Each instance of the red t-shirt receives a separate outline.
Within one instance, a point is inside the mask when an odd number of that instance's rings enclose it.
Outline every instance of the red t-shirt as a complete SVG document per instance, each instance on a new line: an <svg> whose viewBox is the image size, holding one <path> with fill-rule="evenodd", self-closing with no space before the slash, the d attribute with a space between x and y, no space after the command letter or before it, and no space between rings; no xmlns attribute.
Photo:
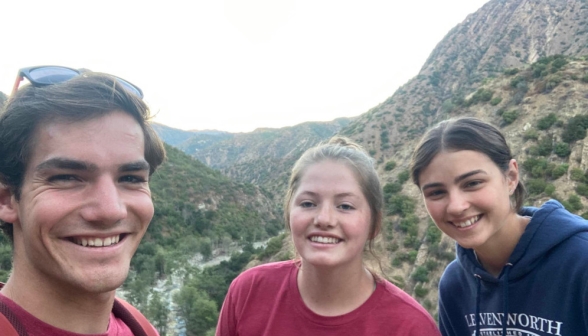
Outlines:
<svg viewBox="0 0 588 336"><path fill-rule="evenodd" d="M343 315L330 317L318 315L306 307L299 293L297 282L298 267L291 261L260 265L244 272L233 281L223 304L216 332L217 336L265 336L334 335L340 336L383 335L406 336L440 336L437 326L426 310L407 294L386 280L379 280L375 290L365 303L353 311Z"/></svg>
<svg viewBox="0 0 588 336"><path fill-rule="evenodd" d="M26 329L29 336L133 336L133 334L127 325L123 321L116 317L111 312L108 329L106 333L94 334L81 334L69 332L50 325L40 320L29 313L13 301L0 293L0 300L11 310Z"/></svg>

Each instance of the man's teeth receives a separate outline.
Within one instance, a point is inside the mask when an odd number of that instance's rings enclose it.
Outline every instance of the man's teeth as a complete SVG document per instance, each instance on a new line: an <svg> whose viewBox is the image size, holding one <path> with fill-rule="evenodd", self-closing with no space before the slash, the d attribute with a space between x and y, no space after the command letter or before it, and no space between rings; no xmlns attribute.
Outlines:
<svg viewBox="0 0 588 336"><path fill-rule="evenodd" d="M455 223L456 226L461 227L466 227L470 226L479 220L480 216L478 215L471 218L470 219L460 223Z"/></svg>
<svg viewBox="0 0 588 336"><path fill-rule="evenodd" d="M309 239L313 242L323 243L328 244L335 244L339 242L341 240L336 238L331 237L313 236Z"/></svg>
<svg viewBox="0 0 588 336"><path fill-rule="evenodd" d="M120 235L115 235L117 236L108 237L103 239L101 238L74 238L74 242L79 245L84 246L94 246L99 247L108 246L116 244L120 241Z"/></svg>

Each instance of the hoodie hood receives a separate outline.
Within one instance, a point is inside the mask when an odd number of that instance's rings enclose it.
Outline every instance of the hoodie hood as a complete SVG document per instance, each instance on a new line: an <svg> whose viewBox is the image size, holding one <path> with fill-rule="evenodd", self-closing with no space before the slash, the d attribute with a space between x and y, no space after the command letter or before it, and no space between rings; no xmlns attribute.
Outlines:
<svg viewBox="0 0 588 336"><path fill-rule="evenodd" d="M580 217L569 212L557 200L548 200L541 208L531 207L524 207L520 213L523 216L532 217L509 259L510 268L507 280L513 281L529 273L549 251L577 233L584 231L588 232L588 222ZM456 245L457 257L462 267L470 274L477 274L485 281L497 283L505 274L505 270L496 278L487 272L478 261L472 249L466 249ZM564 226L560 223L570 223Z"/></svg>

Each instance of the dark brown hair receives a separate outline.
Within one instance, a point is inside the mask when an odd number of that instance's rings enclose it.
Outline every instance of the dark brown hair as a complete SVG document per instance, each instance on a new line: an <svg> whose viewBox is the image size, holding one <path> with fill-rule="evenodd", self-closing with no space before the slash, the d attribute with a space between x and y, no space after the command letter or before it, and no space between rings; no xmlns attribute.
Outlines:
<svg viewBox="0 0 588 336"><path fill-rule="evenodd" d="M513 157L510 149L503 135L498 128L488 123L478 119L469 117L462 117L443 121L427 131L414 151L410 167L413 182L420 188L419 180L420 174L430 163L436 155L443 151L451 151L470 150L479 152L484 154L492 160L502 172L506 172L509 168L510 161ZM523 182L520 179L513 194L515 211L519 212L523 204L526 192Z"/></svg>

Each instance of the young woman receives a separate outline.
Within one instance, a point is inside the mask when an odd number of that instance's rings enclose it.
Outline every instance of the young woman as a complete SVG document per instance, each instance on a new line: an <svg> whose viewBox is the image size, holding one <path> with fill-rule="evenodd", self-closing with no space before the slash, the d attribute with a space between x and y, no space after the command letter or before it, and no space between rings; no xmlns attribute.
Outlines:
<svg viewBox="0 0 588 336"><path fill-rule="evenodd" d="M461 118L441 122L426 133L414 152L411 167L413 181L421 190L428 213L439 228L457 242L457 259L446 268L439 285L439 322L442 335L558 335L563 336L588 335L588 221L565 210L556 200L549 200L539 208L521 207L525 190L520 180L520 171L503 136L498 129L489 124L475 118Z"/></svg>
<svg viewBox="0 0 588 336"><path fill-rule="evenodd" d="M411 297L387 281L373 274L364 266L363 255L367 247L371 252L372 242L381 230L383 197L380 183L371 159L359 146L340 137L306 151L293 167L285 202L285 218L298 256L298 260L265 264L245 271L232 282L222 308L216 332L219 336L274 335L286 336L313 335L394 335L431 336L440 335L435 323L424 309Z"/></svg>

